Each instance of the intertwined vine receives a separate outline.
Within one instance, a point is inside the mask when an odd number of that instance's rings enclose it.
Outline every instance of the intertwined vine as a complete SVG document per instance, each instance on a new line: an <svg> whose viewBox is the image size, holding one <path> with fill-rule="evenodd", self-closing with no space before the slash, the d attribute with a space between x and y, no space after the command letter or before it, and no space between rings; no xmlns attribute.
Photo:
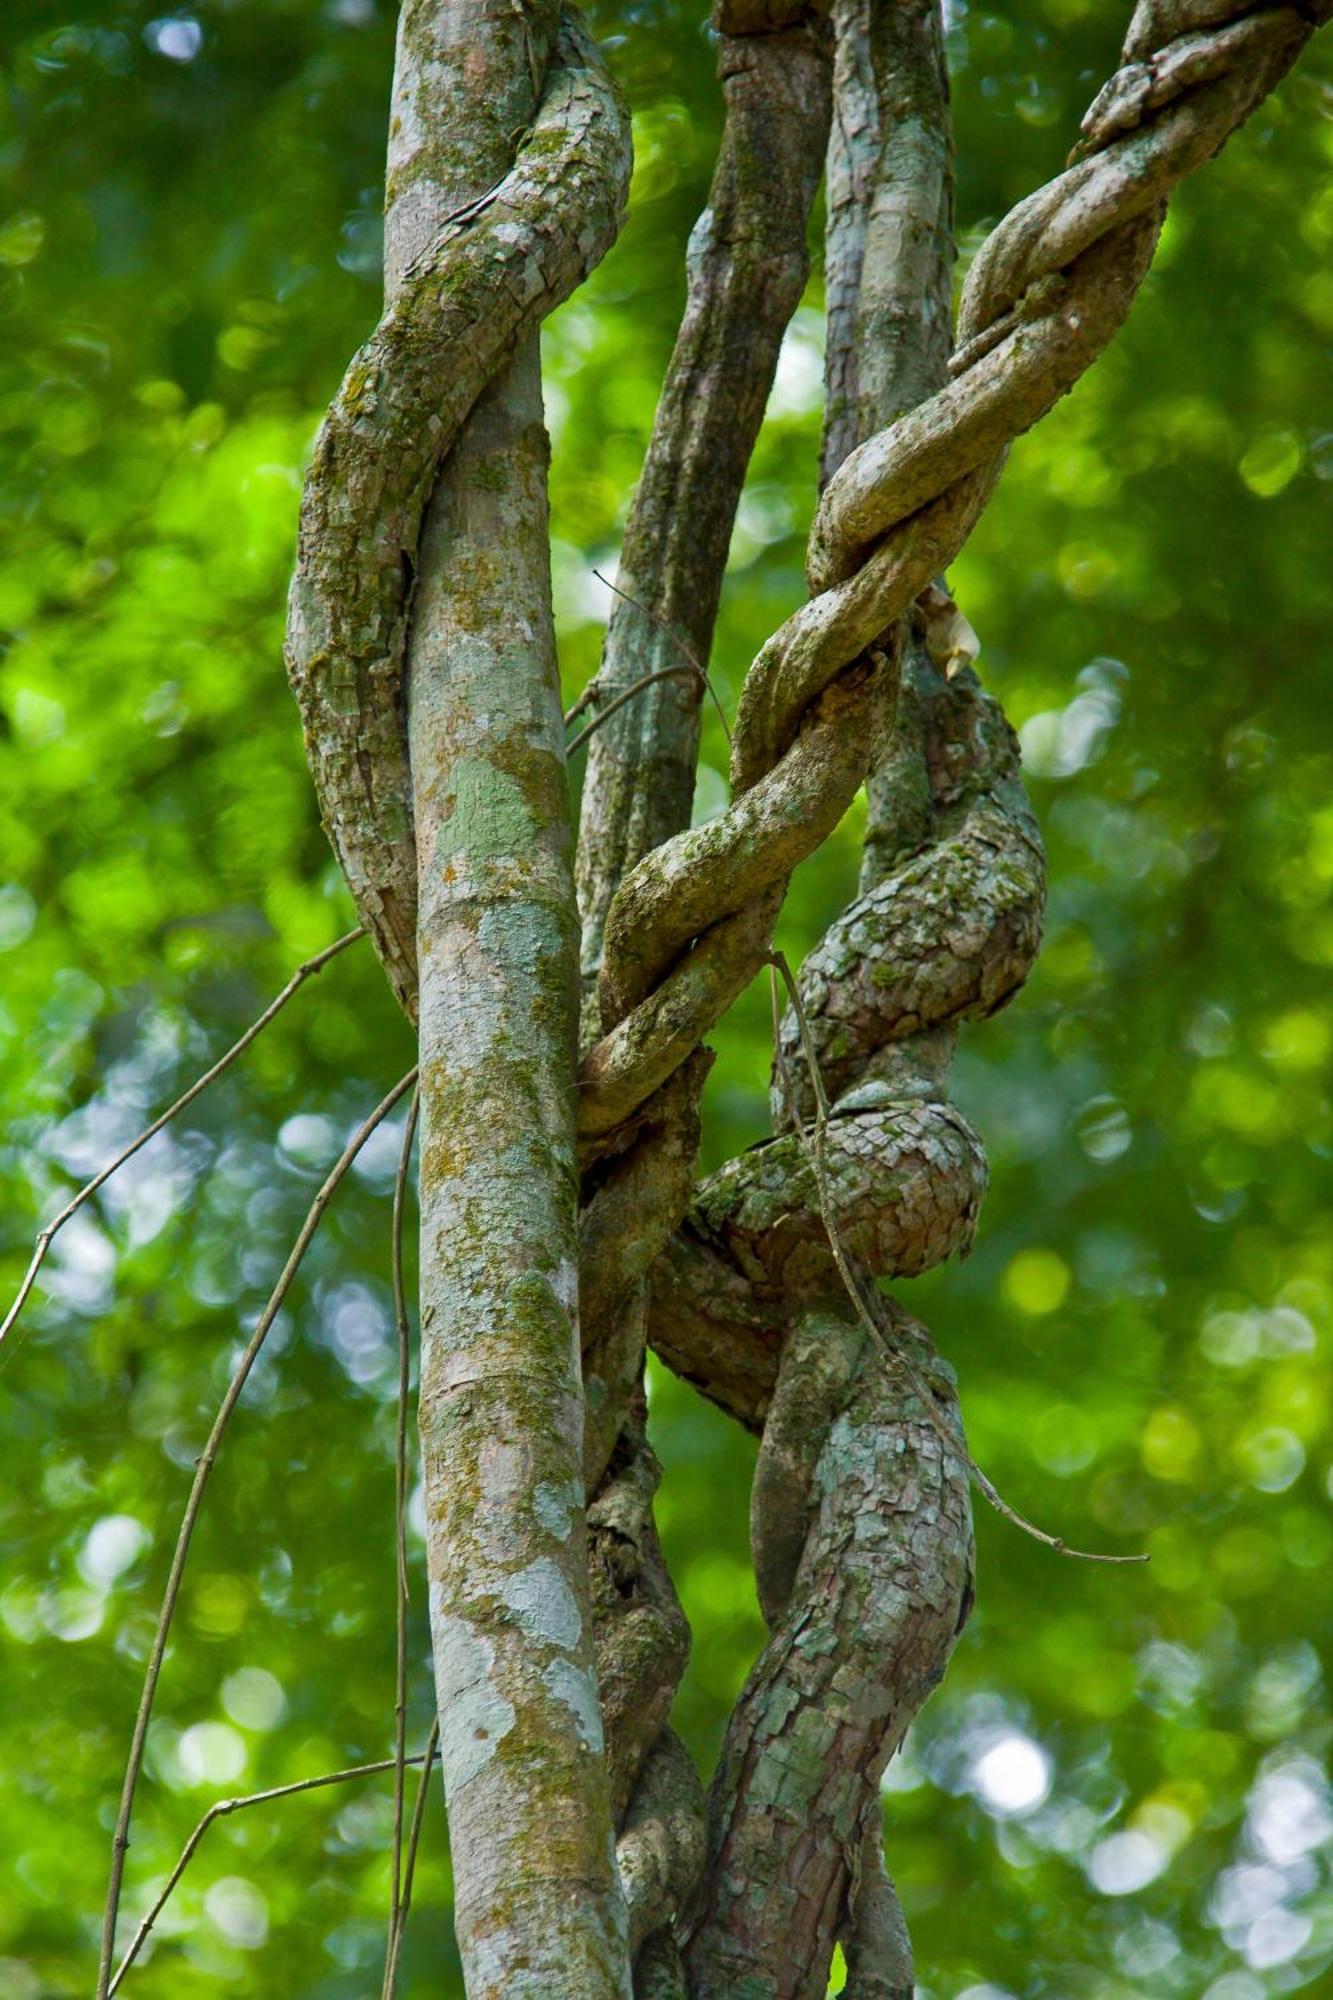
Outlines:
<svg viewBox="0 0 1333 2000"><path fill-rule="evenodd" d="M585 1168L578 1239L591 1597L617 1859L639 2000L822 1994L834 1943L843 1945L854 2000L911 2000L911 1953L881 1851L878 1777L945 1665L971 1604L970 1474L954 1382L926 1335L872 1280L914 1276L969 1248L987 1178L983 1145L947 1095L958 1026L1002 1007L1023 984L1040 942L1045 866L1010 727L972 670L970 634L939 582L991 497L1010 444L1071 388L1121 324L1149 267L1171 189L1221 146L1286 72L1333 1L1139 0L1117 70L1089 109L1071 164L994 229L967 273L947 384L852 449L828 480L808 542L809 598L766 643L744 680L732 737L731 805L709 823L651 845L613 890L588 867L584 933L600 963L578 1093ZM627 112L577 14L568 7L511 171L449 216L396 280L380 325L352 363L320 433L304 494L286 650L326 826L363 920L409 1017L417 1005L417 862L405 706L406 658L423 521L441 470L487 385L615 240L629 183ZM710 514L712 619L729 525L782 332L804 279L804 220L826 131L827 36L823 0L718 0L729 123L662 425L663 452L627 539L645 563L693 421L706 458L720 418L734 430L724 497ZM670 1365L761 1438L751 1507L756 1583L771 1637L735 1707L708 1802L668 1716L690 1641L652 1521L659 1471L646 1437L642 1365L647 1340ZM694 1185L705 1033L766 962L789 875L832 830L872 768L883 801L859 896L805 962L776 1030L773 1138ZM391 1767L367 1765L210 1808L114 1973L117 1916L135 1790L190 1540L222 1434L329 1199L365 1140L416 1080L410 1071L363 1125L324 1184L234 1373L197 1468L148 1662L115 1831L98 1994L116 1991L209 1823L232 1809ZM240 1042L44 1228L0 1341L11 1334L53 1236L114 1170L238 1056L307 976L353 939L312 959ZM745 412L689 397L698 331L712 309L744 348ZM737 163L766 147L800 187L784 206ZM385 1992L391 1994L411 1884L396 1879ZM769 92L787 73L789 131L768 131ZM405 1755L400 1624L397 1823L403 1809ZM659 668L616 696L605 715L666 675ZM400 1223L416 1098L394 1204ZM747 286L769 291L745 330ZM843 352L829 377L845 385L856 359Z"/></svg>
<svg viewBox="0 0 1333 2000"><path fill-rule="evenodd" d="M586 1060L580 1129L594 1137L619 1125L690 1051L763 964L776 908L793 866L821 844L864 780L873 738L865 714L890 663L870 650L957 555L994 489L1008 446L1067 393L1118 329L1149 266L1172 186L1210 157L1284 74L1327 9L1250 8L1215 0L1153 0L1135 10L1122 64L1086 115L1080 155L1066 171L1011 212L978 252L963 290L950 385L852 453L826 490L811 534L807 569L813 595L767 642L745 677L733 734L730 807L715 820L678 836L644 859L623 884L608 918L602 980L604 1037Z"/></svg>
<svg viewBox="0 0 1333 2000"><path fill-rule="evenodd" d="M879 1852L877 1775L943 1667L970 1600L966 1459L952 1385L923 1332L861 1281L924 1271L969 1244L986 1178L981 1143L948 1100L944 1079L958 1023L1001 1006L1023 982L1040 938L1043 860L1004 717L950 650L949 614L934 588L989 501L1009 446L1069 389L1114 335L1149 267L1171 187L1210 156L1283 74L1329 6L1242 7L1233 0L1143 0L1069 168L1000 223L967 274L948 385L853 450L826 488L809 541L809 599L766 644L746 676L734 724L730 806L714 820L659 844L628 871L606 911L593 1043L582 1067L578 1123L588 1164L580 1269L590 1394L586 1466L600 1673L621 1864L641 1993L821 1992L832 1943L841 1936L857 1995L909 1993L911 1963ZM418 529L437 471L482 386L611 242L623 204L619 107L592 48L570 15L532 127L506 180L456 216L410 273L330 411L307 486L287 648L327 827L399 998L414 1012L416 881L401 683ZM688 1639L651 1524L657 1469L645 1439L639 1374L645 1329L664 1358L763 1436L754 1503L756 1568L772 1638L734 1714L704 1833L696 1780L666 1721ZM767 960L789 874L830 833L878 758L899 804L876 849L885 868L802 968L802 1007L779 1035L778 1135L690 1194L703 1036ZM779 6L740 26L762 34L820 10ZM826 1087L832 1102L813 1147L803 1125Z"/></svg>
<svg viewBox="0 0 1333 2000"><path fill-rule="evenodd" d="M319 433L303 494L296 567L290 592L286 652L324 822L360 913L404 1009L415 1019L417 986L417 867L405 710L404 661L422 521L439 472L479 396L518 345L587 275L614 241L623 217L629 162L626 108L579 16L568 8L536 112L509 174L484 196L459 209L402 276L373 335L351 362Z"/></svg>

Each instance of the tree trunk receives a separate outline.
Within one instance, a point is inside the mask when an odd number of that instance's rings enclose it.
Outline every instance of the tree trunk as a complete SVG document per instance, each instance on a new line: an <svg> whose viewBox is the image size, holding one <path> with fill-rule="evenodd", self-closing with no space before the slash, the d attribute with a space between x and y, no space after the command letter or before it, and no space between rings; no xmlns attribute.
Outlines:
<svg viewBox="0 0 1333 2000"><path fill-rule="evenodd" d="M455 1922L469 1994L629 1993L624 1917L612 1860L609 1791L595 1675L584 1510L578 1328L574 1090L577 1031L577 925L549 569L547 460L537 337L530 333L481 395L440 475L422 524L405 668L417 862L421 1143L421 1431L432 1637L454 1878ZM530 121L554 45L556 6L482 9L456 4L408 6L401 17L389 154L386 267L389 289L458 208L481 197L512 163L512 134Z"/></svg>
<svg viewBox="0 0 1333 2000"><path fill-rule="evenodd" d="M970 268L950 359L951 147L940 7L927 1L719 0L715 15L727 125L708 206L690 241L688 301L628 528L603 667L587 700L597 731L583 796L576 899L548 574L546 460L535 329L613 240L629 167L624 112L577 20L550 0L406 0L400 26L390 147L385 316L330 409L307 486L287 648L327 825L364 919L422 1042L422 1433L435 1668L460 1941L469 1994L820 1997L839 1941L855 2000L906 2000L911 1950L881 1850L879 1777L941 1673L972 1600L968 1459L952 1375L878 1279L910 1277L969 1247L987 1174L981 1143L946 1095L956 1031L1017 993L1039 945L1045 869L1009 726L970 668L977 642L941 580L995 488L1010 441L1052 407L1111 339L1147 269L1172 186L1213 154L1286 70L1329 7L1252 10L1232 0L1143 0L1069 168L999 223ZM689 1639L657 1542L642 1380L645 1343L761 1439L751 1513L755 1567L770 1639L737 1704L708 1800L667 1720ZM825 482L808 548L809 595L754 660L734 718L730 806L689 829L703 682L734 517L783 337L807 276L806 232L829 129ZM860 895L802 967L775 1046L774 1138L694 1185L704 1035L766 964L787 880L868 781L871 807Z"/></svg>

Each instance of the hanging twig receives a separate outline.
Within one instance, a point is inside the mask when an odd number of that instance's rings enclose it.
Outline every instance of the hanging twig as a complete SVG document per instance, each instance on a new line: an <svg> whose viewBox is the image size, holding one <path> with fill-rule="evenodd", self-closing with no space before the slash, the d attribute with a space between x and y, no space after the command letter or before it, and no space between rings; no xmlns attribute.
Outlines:
<svg viewBox="0 0 1333 2000"><path fill-rule="evenodd" d="M422 1771L410 1827L396 1922L391 1935L383 1989L383 2000L394 2000L402 1939L411 1904L412 1887L432 1764L438 1746L439 1724L437 1716L432 1725L422 1763Z"/></svg>
<svg viewBox="0 0 1333 2000"><path fill-rule="evenodd" d="M143 1919L108 1987L108 1993L113 1995L139 1954L150 1932L210 1827L218 1819L252 1806L382 1773L395 1767L396 1759L386 1759L302 1780L248 1795L219 1801L210 1807L193 1830L164 1885ZM433 1750L428 1743L428 1750L406 1759L409 1764L421 1764Z"/></svg>
<svg viewBox="0 0 1333 2000"><path fill-rule="evenodd" d="M176 1101L77 1192L55 1218L42 1229L35 1240L34 1251L18 1293L0 1326L0 1366L7 1357L3 1345L17 1322L53 1239L73 1216L111 1176L230 1067L272 1021L307 979L366 933L359 926L298 967L284 987L247 1031L202 1075Z"/></svg>
<svg viewBox="0 0 1333 2000"><path fill-rule="evenodd" d="M600 699L603 689L600 675L594 674L574 702L563 714L563 725L568 729L588 707Z"/></svg>
<svg viewBox="0 0 1333 2000"><path fill-rule="evenodd" d="M779 1071L795 1131L809 1149L824 1226L837 1269L862 1326L889 1365L905 1375L921 1403L924 1414L950 1452L964 1464L992 1508L1021 1531L1063 1556L1080 1561L1117 1565L1147 1563L1148 1554L1110 1554L1078 1550L1033 1524L1011 1507L938 1414L931 1391L910 1358L886 1333L863 1290L836 1223L827 1180L824 1150L830 1107L802 998L785 954L776 950L769 955L770 968L782 977L795 1014L816 1106L812 1127L807 1128L800 1115L785 1067L780 1061Z"/></svg>
<svg viewBox="0 0 1333 2000"><path fill-rule="evenodd" d="M781 1004L779 994L778 952L774 951L769 958L769 976L774 1063L783 1100L793 1121L794 1126L800 1136L804 1138L804 1129L798 1114L795 1087L787 1066L781 1031Z"/></svg>
<svg viewBox="0 0 1333 2000"><path fill-rule="evenodd" d="M683 666L660 669L643 676L610 700L566 747L566 757L571 759L578 749L621 707L651 685L666 679L690 675L693 668ZM578 711L576 704L566 721Z"/></svg>
<svg viewBox="0 0 1333 2000"><path fill-rule="evenodd" d="M661 630L698 678L714 704L720 723L729 746L732 741L731 731L723 706L703 665L667 621L647 605L641 602L594 568L592 573L603 585L632 606Z"/></svg>
<svg viewBox="0 0 1333 2000"><path fill-rule="evenodd" d="M261 1348L330 1201L366 1141L417 1078L415 1065L395 1086L357 1130L315 1196L281 1274L236 1367L199 1460L178 1535L137 1710L114 1834L97 1988L97 2000L107 2000L119 1904L134 1796L142 1766L149 1722L192 1537L206 1488L224 1433Z"/></svg>
<svg viewBox="0 0 1333 2000"><path fill-rule="evenodd" d="M395 1438L396 1661L395 1672L395 1761L391 1903L385 1979L399 1918L406 1757L405 1748L407 1684L407 1632L409 1601L406 1540L407 1474L407 1434L410 1375L410 1335L403 1272L403 1223L408 1176L419 1111L419 1088L414 1090L407 1117L395 1184L392 1221L392 1270L398 1355L398 1396Z"/></svg>

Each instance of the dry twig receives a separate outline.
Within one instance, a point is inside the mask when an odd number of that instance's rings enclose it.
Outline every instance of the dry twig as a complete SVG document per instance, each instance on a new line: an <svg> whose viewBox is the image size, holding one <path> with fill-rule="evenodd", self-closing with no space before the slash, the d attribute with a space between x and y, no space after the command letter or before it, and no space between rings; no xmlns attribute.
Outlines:
<svg viewBox="0 0 1333 2000"><path fill-rule="evenodd" d="M660 629L686 662L689 668L699 680L712 701L729 747L732 741L731 729L721 702L704 667L680 636L660 615L594 568L592 573L604 586L633 607Z"/></svg>
<svg viewBox="0 0 1333 2000"><path fill-rule="evenodd" d="M192 1537L206 1488L225 1430L264 1342L333 1195L367 1140L417 1078L415 1066L404 1076L359 1127L316 1194L280 1276L235 1369L199 1460L179 1531L148 1662L135 1722L114 1832L96 1996L98 2000L108 2000L116 1926L134 1796L142 1767L148 1727Z"/></svg>
<svg viewBox="0 0 1333 2000"><path fill-rule="evenodd" d="M142 1920L108 1987L109 1995L116 1992L210 1827L216 1820L252 1806L382 1773L395 1768L397 1759L386 1759L298 1781L259 1792L217 1802L209 1808L193 1830L165 1883ZM422 1764L433 1754L433 1745L429 1744L427 1750L406 1760L410 1764Z"/></svg>
<svg viewBox="0 0 1333 2000"><path fill-rule="evenodd" d="M571 758L604 723L620 708L648 687L663 680L689 675L693 671L689 666L660 669L641 677L607 703L566 747L566 758ZM587 699L596 699L595 689L597 685L594 680L567 716L566 721L572 719L587 703Z"/></svg>
<svg viewBox="0 0 1333 2000"><path fill-rule="evenodd" d="M395 1761L391 1906L385 1978L399 1919L406 1756L405 1747L407 1686L407 1627L409 1603L406 1539L407 1475L407 1428L410 1379L410 1334L403 1273L403 1221L411 1154L418 1121L420 1094L415 1088L407 1114L395 1185L392 1221L392 1272L398 1355L398 1395L395 1438L396 1661L395 1672Z"/></svg>
<svg viewBox="0 0 1333 2000"><path fill-rule="evenodd" d="M409 1832L396 1920L390 1939L383 1989L383 2000L394 2000L402 1939L411 1904L412 1885L423 1822L431 1767L438 1747L439 1724L438 1717L433 1721L422 1762L422 1771Z"/></svg>

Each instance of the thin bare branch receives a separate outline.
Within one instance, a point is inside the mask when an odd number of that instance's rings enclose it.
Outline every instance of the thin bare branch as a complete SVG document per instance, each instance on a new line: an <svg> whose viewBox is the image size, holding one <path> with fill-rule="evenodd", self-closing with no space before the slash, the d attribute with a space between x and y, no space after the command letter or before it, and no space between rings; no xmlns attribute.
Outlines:
<svg viewBox="0 0 1333 2000"><path fill-rule="evenodd" d="M3 1348L20 1315L55 1236L112 1175L197 1098L238 1059L311 976L366 933L360 925L298 967L284 987L246 1032L164 1112L89 1181L36 1237L33 1255L19 1290L0 1327L0 1367L9 1359Z"/></svg>
<svg viewBox="0 0 1333 2000"><path fill-rule="evenodd" d="M315 1196L279 1278L236 1367L198 1462L178 1535L137 1710L114 1834L97 1987L97 2000L108 2000L115 1934L134 1797L143 1762L148 1727L191 1542L204 1495L226 1428L265 1340L336 1189L369 1137L417 1079L415 1065L394 1087L356 1131Z"/></svg>
<svg viewBox="0 0 1333 2000"><path fill-rule="evenodd" d="M595 674L589 681L572 705L564 711L563 720L564 726L568 728L602 695L603 687L600 676Z"/></svg>
<svg viewBox="0 0 1333 2000"><path fill-rule="evenodd" d="M249 1807L378 1774L395 1768L396 1759L385 1759L298 1781L247 1795L215 1802L202 1817L190 1835L163 1887L146 1913L108 1987L108 1993L114 1995L142 1948L162 1911L210 1827L219 1819ZM434 1752L430 1742L426 1750L407 1759L410 1764L422 1764Z"/></svg>
<svg viewBox="0 0 1333 2000"><path fill-rule="evenodd" d="M657 682L691 673L692 668L683 666L661 669L645 675L615 696L577 735L566 747L566 758L571 758L602 725L620 708L644 690Z"/></svg>
<svg viewBox="0 0 1333 2000"><path fill-rule="evenodd" d="M398 1392L395 1439L396 1666L395 1670L395 1779L394 1783L392 1887L387 1963L398 1921L401 1880L403 1819L406 1758L407 1634L409 1599L406 1541L407 1478L407 1438L410 1377L410 1332L403 1272L403 1224L411 1156L418 1121L420 1092L414 1089L407 1116L395 1184L392 1220L392 1275L398 1353Z"/></svg>
<svg viewBox="0 0 1333 2000"><path fill-rule="evenodd" d="M662 616L629 593L594 567L592 574L617 596L637 610L665 635L670 643L681 655L700 682L712 701L728 745L732 742L731 728L723 706L705 669L694 652ZM647 679L662 676L647 677L636 685L647 685ZM609 707L604 713L612 713Z"/></svg>
<svg viewBox="0 0 1333 2000"><path fill-rule="evenodd" d="M830 1106L804 1006L790 965L782 951L769 954L769 965L781 976L796 1016L816 1107L811 1127L805 1125L784 1064L779 1063L779 1073L787 1096L793 1127L807 1143L816 1181L822 1218L837 1269L861 1325L892 1369L904 1375L923 1406L924 1414L950 1452L964 1464L993 1509L1021 1531L1058 1553L1074 1560L1115 1565L1148 1563L1148 1554L1111 1554L1078 1550L1036 1526L1010 1506L937 1413L931 1391L905 1353L886 1335L848 1254L835 1218L827 1180L824 1149Z"/></svg>
<svg viewBox="0 0 1333 2000"><path fill-rule="evenodd" d="M438 1717L433 1721L422 1762L423 1767L410 1826L397 1914L390 1940L383 1987L383 2000L394 2000L402 1940L411 1904L412 1887L423 1822L431 1769L438 1745L439 1726Z"/></svg>

